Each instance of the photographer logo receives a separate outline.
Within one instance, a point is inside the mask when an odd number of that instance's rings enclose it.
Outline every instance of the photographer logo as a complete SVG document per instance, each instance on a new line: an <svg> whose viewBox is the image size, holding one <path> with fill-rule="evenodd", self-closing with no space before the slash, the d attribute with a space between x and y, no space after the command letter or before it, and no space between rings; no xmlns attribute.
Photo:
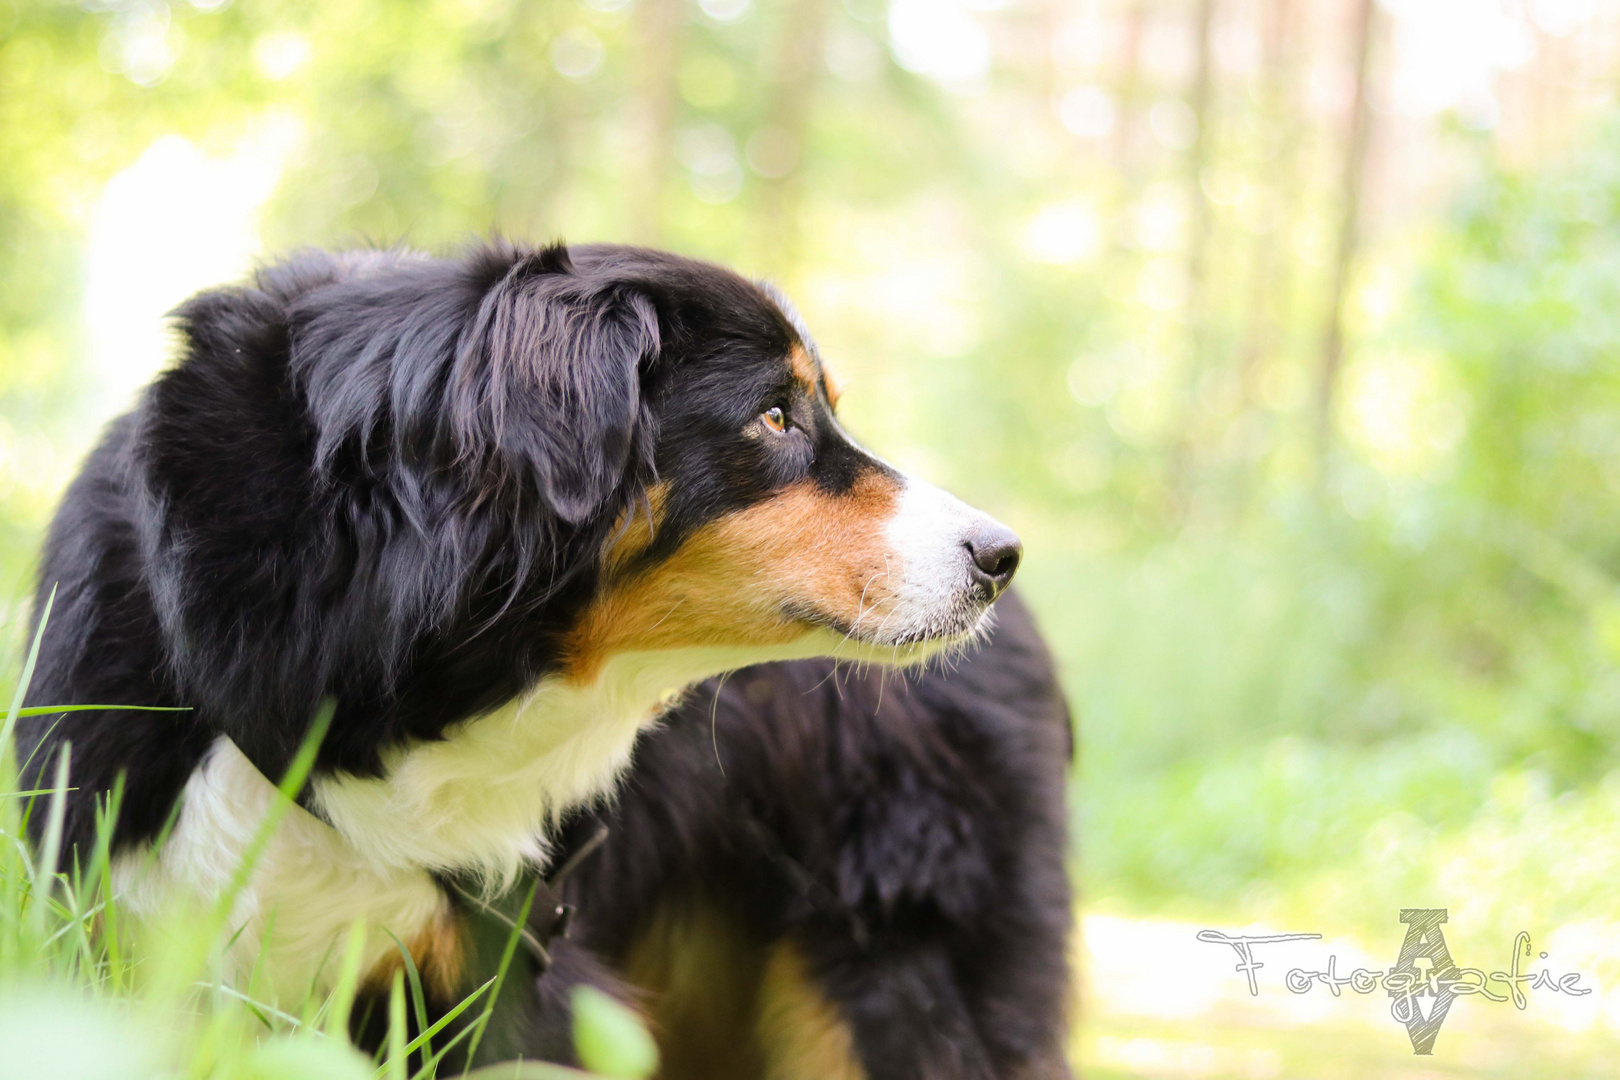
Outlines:
<svg viewBox="0 0 1620 1080"><path fill-rule="evenodd" d="M1382 990L1391 998L1390 1015L1405 1028L1415 1054L1428 1056L1456 998L1475 995L1491 1002L1510 1002L1521 1011L1527 1008L1530 993L1541 990L1578 997L1591 993L1593 988L1581 986L1581 972L1554 975L1545 965L1535 972L1523 968L1535 956L1528 932L1516 934L1507 968L1486 973L1482 968L1458 966L1451 954L1442 929L1448 918L1448 908L1413 908L1400 911L1400 921L1407 928L1395 963L1385 971L1361 967L1343 976L1337 971L1337 957L1330 955L1325 969L1291 968L1283 980L1290 992L1305 995L1321 985L1337 998L1347 989L1360 995ZM1229 946L1239 958L1235 970L1245 976L1251 996L1259 996L1258 971L1266 966L1257 957L1258 948L1288 942L1322 939L1321 933L1295 933L1246 936L1205 929L1196 934L1199 941Z"/></svg>

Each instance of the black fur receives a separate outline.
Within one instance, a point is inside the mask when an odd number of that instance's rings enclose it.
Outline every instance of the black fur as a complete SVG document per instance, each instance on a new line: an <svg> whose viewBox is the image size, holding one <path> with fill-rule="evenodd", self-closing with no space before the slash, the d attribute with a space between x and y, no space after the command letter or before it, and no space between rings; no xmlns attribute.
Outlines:
<svg viewBox="0 0 1620 1080"><path fill-rule="evenodd" d="M1064 771L1072 750L1069 717L1048 653L1020 600L1011 594L997 604L998 624L989 642L954 662L936 661L918 673L839 669L829 660L763 665L703 685L639 744L604 847L581 864L565 892L580 908L572 941L621 966L660 908L696 901L718 908L761 958L774 943L793 941L852 1032L858 1059L872 1080L979 1080L1068 1076L1064 1053L1071 899L1066 866ZM742 1029L685 1064L715 1076L748 1076L761 1051ZM530 1055L568 1060L554 1034L525 1048ZM540 979L554 997L571 976L558 970Z"/></svg>

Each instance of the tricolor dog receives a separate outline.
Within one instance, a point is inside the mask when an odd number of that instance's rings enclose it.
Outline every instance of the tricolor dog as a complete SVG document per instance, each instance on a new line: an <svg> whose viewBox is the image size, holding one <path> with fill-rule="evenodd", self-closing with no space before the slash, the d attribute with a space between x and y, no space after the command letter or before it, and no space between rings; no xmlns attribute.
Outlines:
<svg viewBox="0 0 1620 1080"><path fill-rule="evenodd" d="M70 754L67 841L85 848L94 836L98 801L124 776L113 863L124 911L144 920L224 890L324 700L336 708L299 806L284 820L235 909L232 963L285 1000L331 979L344 934L358 916L372 926L365 963L376 973L399 961L386 929L407 944L428 981L454 985L461 954L449 878L501 883L546 860L559 817L611 789L637 736L673 690L756 661L822 656L906 664L973 637L1020 561L1019 541L1005 526L859 448L836 420L837 392L801 322L781 295L715 266L658 252L614 246L523 248L495 244L449 260L401 252L305 253L259 271L248 284L201 293L179 308L180 357L111 428L67 493L50 530L40 573L41 598L56 589L29 703L183 706L184 712L76 712L32 721L20 749L40 778Z"/></svg>

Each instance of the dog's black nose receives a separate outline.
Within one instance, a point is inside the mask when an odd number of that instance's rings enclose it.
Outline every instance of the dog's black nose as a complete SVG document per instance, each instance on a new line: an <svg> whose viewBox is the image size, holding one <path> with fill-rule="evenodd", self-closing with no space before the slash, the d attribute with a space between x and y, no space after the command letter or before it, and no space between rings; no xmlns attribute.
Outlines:
<svg viewBox="0 0 1620 1080"><path fill-rule="evenodd" d="M970 575L986 598L992 600L1006 588L1013 576L1021 560L1022 546L1017 536L999 523L988 521L975 525L963 542L971 557Z"/></svg>

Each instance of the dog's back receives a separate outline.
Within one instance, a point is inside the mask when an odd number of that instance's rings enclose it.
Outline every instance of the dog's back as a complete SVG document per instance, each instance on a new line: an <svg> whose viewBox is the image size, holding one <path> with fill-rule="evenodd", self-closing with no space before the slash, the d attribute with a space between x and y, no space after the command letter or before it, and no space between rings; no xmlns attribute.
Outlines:
<svg viewBox="0 0 1620 1080"><path fill-rule="evenodd" d="M1069 717L1050 658L1026 609L1011 595L998 605L998 624L988 642L962 656L907 674L814 661L758 666L703 685L640 743L604 848L584 863L567 890L581 912L573 942L600 955L646 992L663 1047L666 1077L1064 1077L1070 909L1063 774L1072 753Z"/></svg>

